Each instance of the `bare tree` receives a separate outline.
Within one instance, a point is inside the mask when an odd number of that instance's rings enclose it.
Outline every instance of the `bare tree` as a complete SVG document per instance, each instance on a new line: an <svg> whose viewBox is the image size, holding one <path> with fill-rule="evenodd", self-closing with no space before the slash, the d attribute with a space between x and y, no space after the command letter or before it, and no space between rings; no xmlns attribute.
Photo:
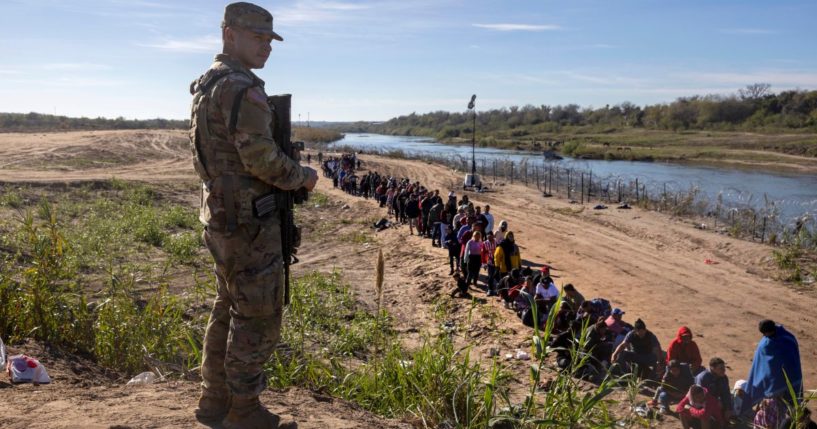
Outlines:
<svg viewBox="0 0 817 429"><path fill-rule="evenodd" d="M742 100L757 100L765 96L770 92L771 84L767 83L753 83L755 84L747 85L745 88L738 91L738 94Z"/></svg>

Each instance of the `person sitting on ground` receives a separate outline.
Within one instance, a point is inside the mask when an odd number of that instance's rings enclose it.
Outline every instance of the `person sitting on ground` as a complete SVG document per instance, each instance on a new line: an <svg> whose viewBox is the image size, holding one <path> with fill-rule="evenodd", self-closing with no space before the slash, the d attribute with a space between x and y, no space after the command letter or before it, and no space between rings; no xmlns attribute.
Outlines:
<svg viewBox="0 0 817 429"><path fill-rule="evenodd" d="M694 383L694 379L688 365L685 365L678 361L673 359L668 362L667 368L661 381L661 384L656 391L650 405L657 405L660 413L665 415L669 410L669 406L673 403L680 402Z"/></svg>
<svg viewBox="0 0 817 429"><path fill-rule="evenodd" d="M514 303L517 315L525 326L533 327L535 321L541 320L541 312L538 311L538 307L535 312L533 307L536 303L534 279L529 275L524 277L523 288L520 289Z"/></svg>
<svg viewBox="0 0 817 429"><path fill-rule="evenodd" d="M506 307L510 307L512 300L509 294L510 290L522 282L522 278L519 269L515 269L506 275L501 277L497 285L497 292L502 300L504 301Z"/></svg>
<svg viewBox="0 0 817 429"><path fill-rule="evenodd" d="M584 319L595 315L595 311L592 304L590 300L585 300L582 304L581 303L575 313L575 319ZM565 308L567 307L562 307Z"/></svg>
<svg viewBox="0 0 817 429"><path fill-rule="evenodd" d="M726 422L721 406L717 399L710 395L705 388L699 385L692 385L688 392L675 408L680 417L683 429L688 429L694 426L700 427L702 429L708 429L723 428Z"/></svg>
<svg viewBox="0 0 817 429"><path fill-rule="evenodd" d="M458 294L462 297L466 298L470 298L470 295L468 291L468 284L458 270L452 276L455 287L449 295L453 298Z"/></svg>
<svg viewBox="0 0 817 429"><path fill-rule="evenodd" d="M543 276L539 282L537 282L535 295L538 302L540 302L540 308L545 314L559 297L559 292L552 280L549 276Z"/></svg>
<svg viewBox="0 0 817 429"><path fill-rule="evenodd" d="M609 360L613 351L612 346L612 340L610 337L610 333L603 318L599 318L589 331L587 335L587 341L585 347L585 352L590 353L593 359L592 363L597 372L601 373L602 369L609 367Z"/></svg>
<svg viewBox="0 0 817 429"><path fill-rule="evenodd" d="M795 424L792 420L792 416L787 417L782 426L782 428L787 429L817 429L817 423L811 420L812 411L808 408L804 408L799 421Z"/></svg>
<svg viewBox="0 0 817 429"><path fill-rule="evenodd" d="M697 345L693 338L692 330L685 326L681 326L678 331L676 337L669 345L667 350L666 363L674 359L680 362L688 365L694 376L703 371L701 354Z"/></svg>
<svg viewBox="0 0 817 429"><path fill-rule="evenodd" d="M578 311L581 305L585 300L581 293L578 292L574 286L570 282L563 287L562 301L563 299L563 306L567 306L573 311Z"/></svg>
<svg viewBox="0 0 817 429"><path fill-rule="evenodd" d="M623 340L626 335L633 329L631 325L623 321L623 317L626 313L619 308L614 308L609 316L607 317L606 322L608 328L614 337L614 347L617 347Z"/></svg>
<svg viewBox="0 0 817 429"><path fill-rule="evenodd" d="M556 352L556 362L558 367L562 370L566 370L572 362L572 358L577 350L578 343L577 338L581 333L582 325L580 321L572 320L569 325L568 328L557 335L552 335L550 345L551 349Z"/></svg>
<svg viewBox="0 0 817 429"><path fill-rule="evenodd" d="M554 318L554 325L552 329L552 335L555 335L565 331L570 327L573 321L577 319L576 313L572 311L569 307L565 306L561 306L558 312ZM609 359L609 355L608 353L607 359Z"/></svg>
<svg viewBox="0 0 817 429"><path fill-rule="evenodd" d="M752 418L753 410L750 408L744 410L742 405L746 397L746 380L739 380L734 383L732 394L732 402L733 406L732 411L732 415L744 421L750 421Z"/></svg>
<svg viewBox="0 0 817 429"><path fill-rule="evenodd" d="M521 257L518 246L515 243L513 232L508 231L505 237L505 239L498 243L494 256L494 260L500 275L504 275L514 268L521 268Z"/></svg>
<svg viewBox="0 0 817 429"><path fill-rule="evenodd" d="M515 303L516 299L517 300L519 293L528 285L526 280L529 276L533 282L531 269L527 268L520 270L520 276L522 279L519 283L510 288L508 292L508 298L511 303ZM531 293L532 296L535 292L535 288Z"/></svg>
<svg viewBox="0 0 817 429"><path fill-rule="evenodd" d="M764 398L757 406L757 411L753 419L752 429L779 429L783 427L782 424L786 410L785 406L781 404L781 401L774 397L767 398Z"/></svg>
<svg viewBox="0 0 817 429"><path fill-rule="evenodd" d="M628 333L622 342L615 350L611 358L611 362L618 363L628 367L633 372L632 365L638 365L638 376L643 379L652 378L663 369L661 367L663 360L658 357L662 356L659 343L657 337L647 329L646 325L641 319L637 319L634 325L634 330Z"/></svg>
<svg viewBox="0 0 817 429"><path fill-rule="evenodd" d="M709 360L709 368L699 373L695 379L695 383L704 387L708 390L709 394L716 398L720 402L725 418L728 419L733 415L733 410L732 397L728 377L726 374L726 365L722 358L714 357Z"/></svg>

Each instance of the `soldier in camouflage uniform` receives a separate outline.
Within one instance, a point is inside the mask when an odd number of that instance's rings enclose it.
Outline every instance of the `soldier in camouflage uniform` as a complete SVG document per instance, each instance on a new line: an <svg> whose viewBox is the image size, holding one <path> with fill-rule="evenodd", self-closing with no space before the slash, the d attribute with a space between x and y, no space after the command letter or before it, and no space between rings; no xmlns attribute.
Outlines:
<svg viewBox="0 0 817 429"><path fill-rule="evenodd" d="M259 219L253 212L253 201L260 196L304 187L312 191L318 178L316 171L301 165L286 155L273 140L270 126L272 118L263 81L249 70L263 67L270 53L272 40L284 40L272 30L273 17L261 7L244 2L227 5L222 23L223 53L216 56L214 64L190 86L193 98L190 136L196 170L203 181L200 219L205 225L204 240L214 259L217 282L217 295L207 327L204 342L202 370L202 393L196 413L198 419L206 422L223 421L226 428L279 428L279 418L265 409L257 398L267 385L262 368L280 337L284 288L284 277L280 218L276 213ZM285 427L295 427L293 422Z"/></svg>

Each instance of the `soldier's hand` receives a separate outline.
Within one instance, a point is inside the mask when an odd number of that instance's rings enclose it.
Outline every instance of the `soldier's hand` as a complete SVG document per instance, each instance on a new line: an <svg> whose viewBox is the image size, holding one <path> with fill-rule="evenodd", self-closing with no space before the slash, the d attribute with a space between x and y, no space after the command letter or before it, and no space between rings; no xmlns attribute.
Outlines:
<svg viewBox="0 0 817 429"><path fill-rule="evenodd" d="M305 183L304 182L304 186L310 193L314 188L318 180L318 176L317 171L309 167L304 167L307 173L307 179Z"/></svg>

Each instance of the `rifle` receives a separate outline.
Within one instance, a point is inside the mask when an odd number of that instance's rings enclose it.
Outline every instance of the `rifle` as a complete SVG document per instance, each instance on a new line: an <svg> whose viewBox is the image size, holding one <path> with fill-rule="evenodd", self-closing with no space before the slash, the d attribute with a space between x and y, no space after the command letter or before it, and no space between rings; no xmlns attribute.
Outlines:
<svg viewBox="0 0 817 429"><path fill-rule="evenodd" d="M296 255L301 239L300 228L294 223L294 204L302 204L308 200L308 192L304 187L293 191L284 191L276 193L276 204L280 218L281 234L285 281L284 300L285 305L290 304L290 266L298 262ZM297 162L300 162L300 153L304 148L303 142L291 142L291 94L278 95L268 96L267 101L273 113L271 124L273 139L285 154Z"/></svg>

